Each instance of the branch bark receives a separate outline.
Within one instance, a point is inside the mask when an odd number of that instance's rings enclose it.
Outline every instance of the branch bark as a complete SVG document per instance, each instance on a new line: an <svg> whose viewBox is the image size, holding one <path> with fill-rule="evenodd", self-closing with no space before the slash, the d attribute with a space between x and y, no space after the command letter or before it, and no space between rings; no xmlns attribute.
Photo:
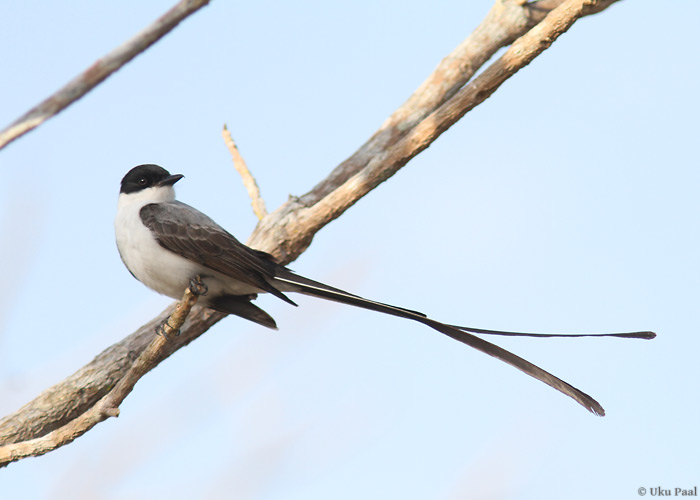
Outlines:
<svg viewBox="0 0 700 500"><path fill-rule="evenodd" d="M262 219L248 241L248 245L274 254L283 265L291 262L307 248L316 232L340 215L363 196L392 175L470 110L491 95L503 82L545 50L581 16L598 12L615 2L590 0L542 1L524 5L518 0L498 0L484 21L435 71L407 102L399 108L359 150L333 170L330 175L304 196L289 201ZM0 420L0 445L37 438L77 418L96 404L122 376L151 339L153 328L170 309L119 343L109 348L74 375L52 387L16 412ZM192 341L224 316L207 309L196 308L174 342L168 344L169 350L164 357ZM465 84L499 47L513 44L502 56L469 84Z"/></svg>
<svg viewBox="0 0 700 500"><path fill-rule="evenodd" d="M0 446L0 466L31 456L39 456L73 441L107 418L119 416L119 406L132 390L139 379L169 355L168 344L179 332L200 295L205 291L198 276L195 282L186 290L181 301L177 303L172 313L158 326L160 334L155 336L129 368L125 374L108 393L89 409L67 423L40 437Z"/></svg>
<svg viewBox="0 0 700 500"><path fill-rule="evenodd" d="M563 4L565 0L544 0L528 3L524 0L496 0L490 11L476 29L446 57L403 105L397 109L367 141L352 155L335 168L327 177L300 199L306 207L315 203L361 169L378 154L382 153L389 145L393 144L440 106L457 93L498 50L512 43L542 21L548 13ZM607 8L618 0L583 1L581 16L595 14Z"/></svg>
<svg viewBox="0 0 700 500"><path fill-rule="evenodd" d="M0 149L38 126L64 109L87 93L139 54L144 51L168 33L187 17L209 3L209 0L182 0L152 24L132 38L100 59L54 94L30 110L6 128L0 134Z"/></svg>

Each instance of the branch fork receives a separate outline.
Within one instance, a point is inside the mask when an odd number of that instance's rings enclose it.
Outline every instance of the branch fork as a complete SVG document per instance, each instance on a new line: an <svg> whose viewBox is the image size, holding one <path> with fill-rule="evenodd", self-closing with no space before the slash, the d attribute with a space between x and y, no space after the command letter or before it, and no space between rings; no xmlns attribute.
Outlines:
<svg viewBox="0 0 700 500"><path fill-rule="evenodd" d="M66 424L38 438L0 446L0 467L29 456L42 455L71 442L99 423L111 417L118 417L120 413L119 406L132 390L138 381L168 355L166 348L173 338L180 331L199 296L206 293L206 286L198 275L192 282L173 311L162 324L162 334L156 334L150 344L141 353L117 384L91 408Z"/></svg>

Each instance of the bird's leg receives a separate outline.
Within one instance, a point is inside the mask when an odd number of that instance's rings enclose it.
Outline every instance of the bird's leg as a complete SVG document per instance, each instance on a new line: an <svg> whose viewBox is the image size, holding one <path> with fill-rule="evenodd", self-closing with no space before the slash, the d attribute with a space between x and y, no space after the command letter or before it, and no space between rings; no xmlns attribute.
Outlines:
<svg viewBox="0 0 700 500"><path fill-rule="evenodd" d="M199 275L197 275L191 279L188 286L190 293L196 296L206 295L208 292L208 288L206 284ZM167 319L158 325L155 329L156 334L168 338L175 331L175 336L179 336L181 332L180 329L176 329L170 325L168 321L170 318L169 316Z"/></svg>
<svg viewBox="0 0 700 500"><path fill-rule="evenodd" d="M196 275L196 276L190 279L189 285L189 289L193 294L199 296L208 294L208 287L202 279L200 275Z"/></svg>

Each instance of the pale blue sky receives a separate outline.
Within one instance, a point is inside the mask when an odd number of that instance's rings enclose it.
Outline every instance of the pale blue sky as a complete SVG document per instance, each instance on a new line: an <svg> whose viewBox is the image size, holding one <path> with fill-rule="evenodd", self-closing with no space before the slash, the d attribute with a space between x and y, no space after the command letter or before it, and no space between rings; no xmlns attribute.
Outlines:
<svg viewBox="0 0 700 500"><path fill-rule="evenodd" d="M419 310L445 321L479 327L536 331L623 331L653 329L660 335L654 342L603 339L496 341L598 398L609 414L597 419L567 398L515 370L417 324L299 296L299 309L267 297L259 301L278 321L279 333L229 317L145 377L122 406L122 417L105 422L66 448L0 469L0 498L75 499L329 499L387 498L452 500L464 498L550 499L636 498L639 486L690 487L700 484L698 367L700 291L697 140L698 99L697 2L621 2L598 16L586 18L395 176L322 231L292 268L302 274L371 298ZM111 228L120 178L131 166L152 161L187 177L177 185L179 198L202 209L244 241L256 222L219 132L227 122L271 209L307 190L355 150L481 20L492 2L238 2L214 1L67 111L0 152L0 253L5 286L0 291L0 414L8 414L158 313L170 302L137 283L121 265ZM169 2L12 2L0 6L3 75L0 79L0 126L4 126L170 8Z"/></svg>

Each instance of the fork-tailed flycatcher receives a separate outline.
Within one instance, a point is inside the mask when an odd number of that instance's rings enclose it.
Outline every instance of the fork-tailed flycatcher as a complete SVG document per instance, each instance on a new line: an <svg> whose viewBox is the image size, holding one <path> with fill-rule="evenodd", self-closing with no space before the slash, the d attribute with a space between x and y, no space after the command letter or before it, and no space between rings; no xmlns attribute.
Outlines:
<svg viewBox="0 0 700 500"><path fill-rule="evenodd" d="M509 364L569 396L593 413L602 416L606 413L601 405L588 395L524 359L470 333L530 336L572 336L555 334L530 334L477 329L446 324L429 318L422 313L373 301L300 276L276 262L270 254L247 247L206 215L190 206L175 200L174 184L182 178L181 174L172 175L160 166L147 164L132 168L122 179L115 222L116 240L121 258L133 276L151 289L178 300L195 276L199 275L209 291L199 303L221 312L236 315L275 330L276 324L272 317L251 302L260 293L270 293L290 304L297 305L284 293L296 292L363 308L420 322L448 336ZM655 337L654 332L633 332L629 333L592 335L650 339Z"/></svg>

